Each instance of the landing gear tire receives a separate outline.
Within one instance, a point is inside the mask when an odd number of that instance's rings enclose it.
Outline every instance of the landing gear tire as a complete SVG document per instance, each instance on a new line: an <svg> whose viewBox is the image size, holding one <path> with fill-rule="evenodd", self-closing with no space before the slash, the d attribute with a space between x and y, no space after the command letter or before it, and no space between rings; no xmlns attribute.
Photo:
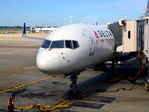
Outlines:
<svg viewBox="0 0 149 112"><path fill-rule="evenodd" d="M75 99L81 99L82 98L81 93L81 91L80 90L74 91L76 90L70 90L69 93L68 97L70 100Z"/></svg>
<svg viewBox="0 0 149 112"><path fill-rule="evenodd" d="M82 98L81 91L79 90L77 90L75 95L76 99L81 99Z"/></svg>
<svg viewBox="0 0 149 112"><path fill-rule="evenodd" d="M70 90L68 95L68 99L72 100L73 99L74 99L75 94L74 90Z"/></svg>

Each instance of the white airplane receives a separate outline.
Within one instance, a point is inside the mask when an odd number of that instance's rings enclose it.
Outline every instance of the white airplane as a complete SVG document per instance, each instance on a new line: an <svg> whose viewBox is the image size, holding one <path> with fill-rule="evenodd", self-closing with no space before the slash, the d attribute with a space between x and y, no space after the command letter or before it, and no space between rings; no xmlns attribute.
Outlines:
<svg viewBox="0 0 149 112"><path fill-rule="evenodd" d="M71 86L70 86L72 89L69 94L71 96L75 95L79 95L79 91L77 89L77 78L80 73L80 71L88 67L93 65L97 65L109 60L112 59L115 53L115 41L114 37L112 33L108 28L108 26L91 25L81 24L76 24L66 25L61 27L57 29L53 32L46 38L45 39L41 38L32 37L26 36L25 22L24 24L23 37L27 38L38 39L43 40L43 43L39 49L36 59L36 64L39 70L42 72L50 74L65 74L66 76L70 75L70 79L72 82Z"/></svg>

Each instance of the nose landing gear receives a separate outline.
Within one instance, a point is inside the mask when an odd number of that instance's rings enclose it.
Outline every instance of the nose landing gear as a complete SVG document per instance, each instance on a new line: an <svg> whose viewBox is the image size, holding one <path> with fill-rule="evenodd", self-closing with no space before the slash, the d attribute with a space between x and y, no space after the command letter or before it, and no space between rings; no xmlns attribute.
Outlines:
<svg viewBox="0 0 149 112"><path fill-rule="evenodd" d="M81 99L81 94L80 90L77 89L77 83L78 75L80 74L76 73L72 73L71 75L70 73L70 81L72 81L71 85L70 86L71 90L69 91L68 98L71 99Z"/></svg>

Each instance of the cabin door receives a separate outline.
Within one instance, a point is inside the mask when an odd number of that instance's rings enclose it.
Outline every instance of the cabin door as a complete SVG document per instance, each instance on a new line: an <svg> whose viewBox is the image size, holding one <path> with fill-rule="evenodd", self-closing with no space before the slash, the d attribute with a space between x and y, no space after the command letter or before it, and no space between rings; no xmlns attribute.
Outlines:
<svg viewBox="0 0 149 112"><path fill-rule="evenodd" d="M86 37L88 39L89 45L89 56L93 56L95 53L94 41L92 36L90 32L89 31L85 31Z"/></svg>

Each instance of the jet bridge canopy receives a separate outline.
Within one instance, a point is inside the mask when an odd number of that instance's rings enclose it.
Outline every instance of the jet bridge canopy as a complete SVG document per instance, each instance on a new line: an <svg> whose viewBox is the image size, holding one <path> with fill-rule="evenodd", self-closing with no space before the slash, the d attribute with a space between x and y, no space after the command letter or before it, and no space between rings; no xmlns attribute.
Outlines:
<svg viewBox="0 0 149 112"><path fill-rule="evenodd" d="M108 27L113 34L115 39L115 44L117 48L119 46L122 45L122 30L118 22L114 22L116 23L112 23L108 25Z"/></svg>

